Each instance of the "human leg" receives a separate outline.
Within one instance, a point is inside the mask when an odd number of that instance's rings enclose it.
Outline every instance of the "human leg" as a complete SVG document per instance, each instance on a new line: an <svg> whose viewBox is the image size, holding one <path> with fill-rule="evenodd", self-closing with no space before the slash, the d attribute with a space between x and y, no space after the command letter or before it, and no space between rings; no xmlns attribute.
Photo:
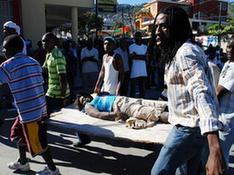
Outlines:
<svg viewBox="0 0 234 175"><path fill-rule="evenodd" d="M124 73L124 79L123 83L121 87L121 95L124 96L128 96L129 79L130 73L130 72L128 71Z"/></svg>
<svg viewBox="0 0 234 175"><path fill-rule="evenodd" d="M88 79L86 80L87 82L87 86L88 88L87 93L92 94L94 90L96 82L97 82L98 76L99 75L98 72L91 72L93 73L89 73Z"/></svg>
<svg viewBox="0 0 234 175"><path fill-rule="evenodd" d="M125 97L121 96L123 97L117 97L113 106L113 110L117 112L117 111L125 114L130 117L140 119L146 121L150 121L154 122L158 120L160 115L161 115L164 110L166 106L166 104L164 101L161 106L161 103L156 104L156 102L151 101L147 102L147 100L139 99L135 98Z"/></svg>
<svg viewBox="0 0 234 175"><path fill-rule="evenodd" d="M146 81L147 77L138 77L137 79L139 90L139 98L144 98L145 97L146 85Z"/></svg>
<svg viewBox="0 0 234 175"><path fill-rule="evenodd" d="M23 127L24 132L25 140L27 140L27 148L30 153L31 153L32 157L36 156L37 155L41 155L47 165L47 167L43 170L37 173L38 175L42 174L41 175L45 174L49 172L51 174L55 174L55 175L59 174L59 170L56 167L53 161L50 150L48 146L47 139L47 124L45 121L41 120L42 121L38 121L27 123L22 125Z"/></svg>
<svg viewBox="0 0 234 175"><path fill-rule="evenodd" d="M57 110L60 110L63 106L63 99L59 98L52 98L48 96L46 96L46 100L47 110L48 117L50 117L50 114Z"/></svg>
<svg viewBox="0 0 234 175"><path fill-rule="evenodd" d="M141 104L147 106L151 106L157 109L162 111L166 109L165 108L167 107L168 102L166 101L155 100L141 99Z"/></svg>
<svg viewBox="0 0 234 175"><path fill-rule="evenodd" d="M78 141L74 143L73 144L74 147L80 147L90 143L91 141L90 137L88 135L76 132L76 135L78 139Z"/></svg>
<svg viewBox="0 0 234 175"><path fill-rule="evenodd" d="M17 147L19 152L19 158L16 159L18 160L9 163L8 166L8 168L15 170L28 171L30 170L30 168L26 155L27 148L22 125L20 122L18 117L17 117L11 128L10 138L12 142L13 141L17 143Z"/></svg>
<svg viewBox="0 0 234 175"><path fill-rule="evenodd" d="M198 173L199 165L197 165L197 162L192 161L195 160L200 156L202 147L205 140L201 136L199 132L199 129L195 128L191 128L180 126L181 127L175 126L174 126L169 135L161 150L159 155L153 166L152 170L151 171L151 175L175 175L176 169L181 166L188 163L187 167L189 167L187 169L190 174L188 175L195 175Z"/></svg>
<svg viewBox="0 0 234 175"><path fill-rule="evenodd" d="M130 81L130 97L135 97L136 95L136 78L131 78Z"/></svg>

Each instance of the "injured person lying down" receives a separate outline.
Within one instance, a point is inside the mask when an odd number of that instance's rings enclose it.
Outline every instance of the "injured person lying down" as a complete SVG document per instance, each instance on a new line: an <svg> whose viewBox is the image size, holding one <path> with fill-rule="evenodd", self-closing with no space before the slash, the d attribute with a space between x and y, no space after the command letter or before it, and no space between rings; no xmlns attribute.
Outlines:
<svg viewBox="0 0 234 175"><path fill-rule="evenodd" d="M163 101L152 100L132 98L123 96L110 95L109 93L104 92L97 94L84 94L84 93L77 95L77 98L75 102L79 110L84 112L90 116L97 118L106 120L119 121L126 121L126 126L130 128L138 129L155 126L156 122L160 122L167 123L168 121L167 102Z"/></svg>

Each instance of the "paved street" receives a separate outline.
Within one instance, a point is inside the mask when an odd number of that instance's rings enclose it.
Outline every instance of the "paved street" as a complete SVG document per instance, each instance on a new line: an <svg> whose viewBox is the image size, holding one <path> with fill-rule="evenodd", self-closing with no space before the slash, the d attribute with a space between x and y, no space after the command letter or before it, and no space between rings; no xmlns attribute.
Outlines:
<svg viewBox="0 0 234 175"><path fill-rule="evenodd" d="M56 128L50 127L48 132L49 140L50 145L52 150L52 154L55 162L58 167L63 175L91 175L98 174L107 175L111 174L122 175L140 175L149 174L152 165L156 156L153 151L155 146L150 144L146 145L143 145L130 142L120 141L115 141L109 142L105 140L97 139L93 141L88 145L82 148L75 148L72 146L72 142L77 140L72 132L68 133L66 131ZM1 170L0 175L23 174L31 175L35 174L35 171L41 170L45 165L40 155L35 158L31 159L31 156L29 154L31 169L33 170L27 173L19 172L14 172L8 169L6 165L11 161L16 159L18 155L17 149L15 147L8 139L9 131L13 118L7 119L4 125L0 130L0 157L1 161L0 168Z"/></svg>
<svg viewBox="0 0 234 175"><path fill-rule="evenodd" d="M96 174L105 175L148 175L153 164L157 156L160 145L146 144L142 144L125 141L110 141L99 138L92 138L92 142L86 146L81 148L73 148L72 143L77 140L74 133L63 129L50 126L48 130L48 139L52 152L53 157L56 164L60 170L62 175L98 175ZM44 162L40 156L33 158L29 155L28 156L30 159L31 171L26 173L22 172L15 172L7 168L7 164L17 158L18 154L15 144L11 143L8 138L11 125L15 118L7 118L4 124L0 129L0 171L1 169L0 175L8 175L19 174L34 175L36 171L43 169L45 165ZM146 98L154 98L158 96L158 93L155 89L147 90ZM230 161L234 162L233 156ZM234 163L230 165L234 168Z"/></svg>
<svg viewBox="0 0 234 175"><path fill-rule="evenodd" d="M64 130L50 126L48 132L48 136L54 160L60 170L62 175L95 175L99 174L104 175L142 175L149 174L151 168L157 155L154 150L159 150L157 145L147 144L140 144L124 141L109 141L99 138L92 138L93 142L82 148L73 148L72 143L77 140L73 132ZM1 162L0 167L0 175L25 174L30 175L34 175L36 171L43 169L45 165L44 162L40 156L33 158L29 155L31 168L33 170L27 173L19 172L14 172L7 168L7 163L17 158L18 154L14 144L11 143L8 138L11 125L15 118L7 118L4 124L0 129L0 158ZM146 97L152 99L158 95L157 91L153 90L147 92Z"/></svg>

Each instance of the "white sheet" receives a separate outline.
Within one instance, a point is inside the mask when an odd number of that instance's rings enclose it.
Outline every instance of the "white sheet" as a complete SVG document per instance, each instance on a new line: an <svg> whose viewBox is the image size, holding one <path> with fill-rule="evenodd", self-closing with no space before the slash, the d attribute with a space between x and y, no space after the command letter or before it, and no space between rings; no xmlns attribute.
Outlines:
<svg viewBox="0 0 234 175"><path fill-rule="evenodd" d="M136 142L163 144L168 136L169 132L172 127L170 124L164 124L160 123L155 125L154 127L143 129L135 130L137 129L130 129L125 126L125 123L119 123L112 121L103 120L91 117L75 109L68 108L64 108L60 111L52 114L52 116L50 119L50 123L59 127L63 127L77 130L78 131L92 136L105 137L115 139L125 139L130 140Z"/></svg>

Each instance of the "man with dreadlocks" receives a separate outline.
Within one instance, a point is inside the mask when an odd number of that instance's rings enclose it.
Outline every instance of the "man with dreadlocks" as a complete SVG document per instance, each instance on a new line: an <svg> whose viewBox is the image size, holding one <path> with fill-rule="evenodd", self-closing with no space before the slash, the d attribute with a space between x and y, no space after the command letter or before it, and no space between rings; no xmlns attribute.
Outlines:
<svg viewBox="0 0 234 175"><path fill-rule="evenodd" d="M214 88L212 87L211 78L211 74L206 61L206 57L202 49L196 45L192 36L192 32L188 16L182 8L176 7L169 7L159 12L156 17L155 27L156 29L156 43L160 48L162 53L161 58L166 63L165 74L165 80L167 85L168 91L169 122L174 126L162 148L158 157L151 171L151 175L176 175L176 168L186 167L186 172L183 174L190 175L194 175L199 173L199 163L203 146L208 142L209 154L206 166L206 173L209 175L216 175L223 174L225 170L225 166L218 137L218 131L223 127L222 123L218 120L217 101Z"/></svg>

